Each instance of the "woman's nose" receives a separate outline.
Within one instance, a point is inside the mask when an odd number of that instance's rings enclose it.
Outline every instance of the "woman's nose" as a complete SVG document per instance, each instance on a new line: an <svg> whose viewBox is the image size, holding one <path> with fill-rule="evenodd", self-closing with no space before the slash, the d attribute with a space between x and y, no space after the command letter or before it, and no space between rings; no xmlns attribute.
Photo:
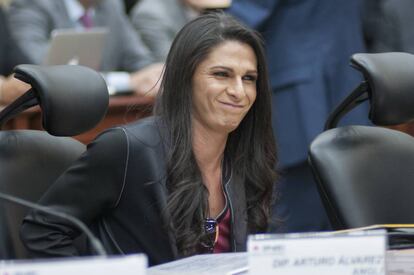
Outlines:
<svg viewBox="0 0 414 275"><path fill-rule="evenodd" d="M234 97L239 98L243 96L244 94L244 87L242 79L238 78L236 80L235 78L233 82L232 80L227 89L228 94L229 94Z"/></svg>

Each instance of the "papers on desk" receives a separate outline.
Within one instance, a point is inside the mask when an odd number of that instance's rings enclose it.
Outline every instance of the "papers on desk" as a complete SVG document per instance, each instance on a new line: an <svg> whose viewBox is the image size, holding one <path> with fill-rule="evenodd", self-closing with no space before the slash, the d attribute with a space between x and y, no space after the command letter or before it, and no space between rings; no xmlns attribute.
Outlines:
<svg viewBox="0 0 414 275"><path fill-rule="evenodd" d="M103 76L108 87L109 96L110 95L122 95L129 94L133 93L133 87L131 87L130 78L130 74L126 72L108 72L106 73L102 73L102 77Z"/></svg>
<svg viewBox="0 0 414 275"><path fill-rule="evenodd" d="M8 261L4 261L0 262L0 274L15 275L29 274L38 275L64 275L85 274L92 275L96 274L103 275L112 275L116 274L129 275L146 275L147 259L145 255L130 255L128 256L96 257L68 258L63 259L43 260L34 260L30 261L26 260Z"/></svg>
<svg viewBox="0 0 414 275"><path fill-rule="evenodd" d="M387 261L387 275L410 275L414 274L414 251L413 249L410 249L406 250L393 250L387 251L386 258L387 258L386 263Z"/></svg>
<svg viewBox="0 0 414 275"><path fill-rule="evenodd" d="M191 274L198 275L208 274L221 275L238 275L247 274L247 253L223 253L219 254L205 254L193 256L172 262L152 267L148 269L147 274L150 275L187 275Z"/></svg>
<svg viewBox="0 0 414 275"><path fill-rule="evenodd" d="M378 225L374 225L363 227L349 229L336 231L334 232L335 234L348 233L354 232L376 230L381 229L387 231L388 243L388 249L414 249L414 224L380 224Z"/></svg>

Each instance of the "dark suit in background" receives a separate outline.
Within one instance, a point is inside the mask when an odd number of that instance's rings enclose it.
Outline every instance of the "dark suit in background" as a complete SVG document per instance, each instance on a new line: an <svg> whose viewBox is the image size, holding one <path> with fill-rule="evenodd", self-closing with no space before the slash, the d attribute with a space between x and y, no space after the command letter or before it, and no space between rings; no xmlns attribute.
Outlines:
<svg viewBox="0 0 414 275"><path fill-rule="evenodd" d="M321 132L329 113L360 81L359 75L348 66L348 61L351 54L365 51L363 40L361 19L361 0L234 0L228 12L239 18L248 25L258 30L263 34L266 44L271 83L273 90L273 126L279 147L280 166L282 179L278 189L279 199L275 215L282 219L282 225L275 229L280 232L293 232L323 230L331 229L311 174L306 162L308 146L315 136ZM352 112L350 120L362 122L362 118L367 116L365 107Z"/></svg>
<svg viewBox="0 0 414 275"><path fill-rule="evenodd" d="M6 76L12 73L13 67L19 64L27 62L25 58L21 53L11 38L7 22L6 14L0 5L0 76ZM13 256L7 252L11 251L11 244L9 238L5 239L0 238L0 259L8 259ZM0 224L6 224L5 220L7 219L5 216L5 211L3 211L3 201L0 205ZM2 232L1 231L0 236L3 237L7 235ZM0 230L5 230L5 226L1 226ZM1 84L0 87L1 90Z"/></svg>
<svg viewBox="0 0 414 275"><path fill-rule="evenodd" d="M133 25L136 30L152 54L156 61L164 62L168 54L171 45L176 35L184 25L193 18L189 14L190 8L185 5L182 0L141 0L132 10L130 16ZM197 13L194 10L193 13Z"/></svg>
<svg viewBox="0 0 414 275"><path fill-rule="evenodd" d="M28 63L27 59L22 53L19 48L11 37L10 31L7 22L6 13L0 5L0 75L6 76L10 74L15 66L22 63Z"/></svg>
<svg viewBox="0 0 414 275"><path fill-rule="evenodd" d="M414 7L414 1L410 0L366 0L367 4L366 15L366 37L369 43L369 50L372 52L380 52L397 51L408 52L414 54L414 19L413 15Z"/></svg>
<svg viewBox="0 0 414 275"><path fill-rule="evenodd" d="M135 5L140 1L138 0L124 0L125 7L125 11L128 15L133 8L134 6Z"/></svg>

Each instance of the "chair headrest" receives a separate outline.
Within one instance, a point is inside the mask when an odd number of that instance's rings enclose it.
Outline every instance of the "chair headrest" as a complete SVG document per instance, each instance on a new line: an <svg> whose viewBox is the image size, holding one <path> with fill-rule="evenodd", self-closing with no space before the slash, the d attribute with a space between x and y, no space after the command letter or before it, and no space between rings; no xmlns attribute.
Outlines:
<svg viewBox="0 0 414 275"><path fill-rule="evenodd" d="M15 68L15 77L31 85L42 110L42 122L43 128L51 134L57 136L74 136L93 128L104 116L108 107L109 97L107 86L102 76L97 72L87 67L70 65L51 66L25 65L20 65Z"/></svg>
<svg viewBox="0 0 414 275"><path fill-rule="evenodd" d="M362 72L368 84L370 93L370 112L369 117L372 122L377 125L392 125L405 123L414 119L414 55L400 52L390 52L388 53L364 54L354 54L351 59L351 65Z"/></svg>

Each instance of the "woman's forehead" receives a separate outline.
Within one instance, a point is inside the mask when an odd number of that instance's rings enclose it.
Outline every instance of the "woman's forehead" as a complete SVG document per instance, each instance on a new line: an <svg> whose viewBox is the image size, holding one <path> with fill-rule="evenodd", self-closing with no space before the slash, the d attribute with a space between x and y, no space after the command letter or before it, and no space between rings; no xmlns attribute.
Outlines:
<svg viewBox="0 0 414 275"><path fill-rule="evenodd" d="M257 71L257 60L255 52L249 44L233 40L222 41L219 45L214 46L207 56L200 62L199 66L236 66L240 67L241 66L247 70L252 71Z"/></svg>

